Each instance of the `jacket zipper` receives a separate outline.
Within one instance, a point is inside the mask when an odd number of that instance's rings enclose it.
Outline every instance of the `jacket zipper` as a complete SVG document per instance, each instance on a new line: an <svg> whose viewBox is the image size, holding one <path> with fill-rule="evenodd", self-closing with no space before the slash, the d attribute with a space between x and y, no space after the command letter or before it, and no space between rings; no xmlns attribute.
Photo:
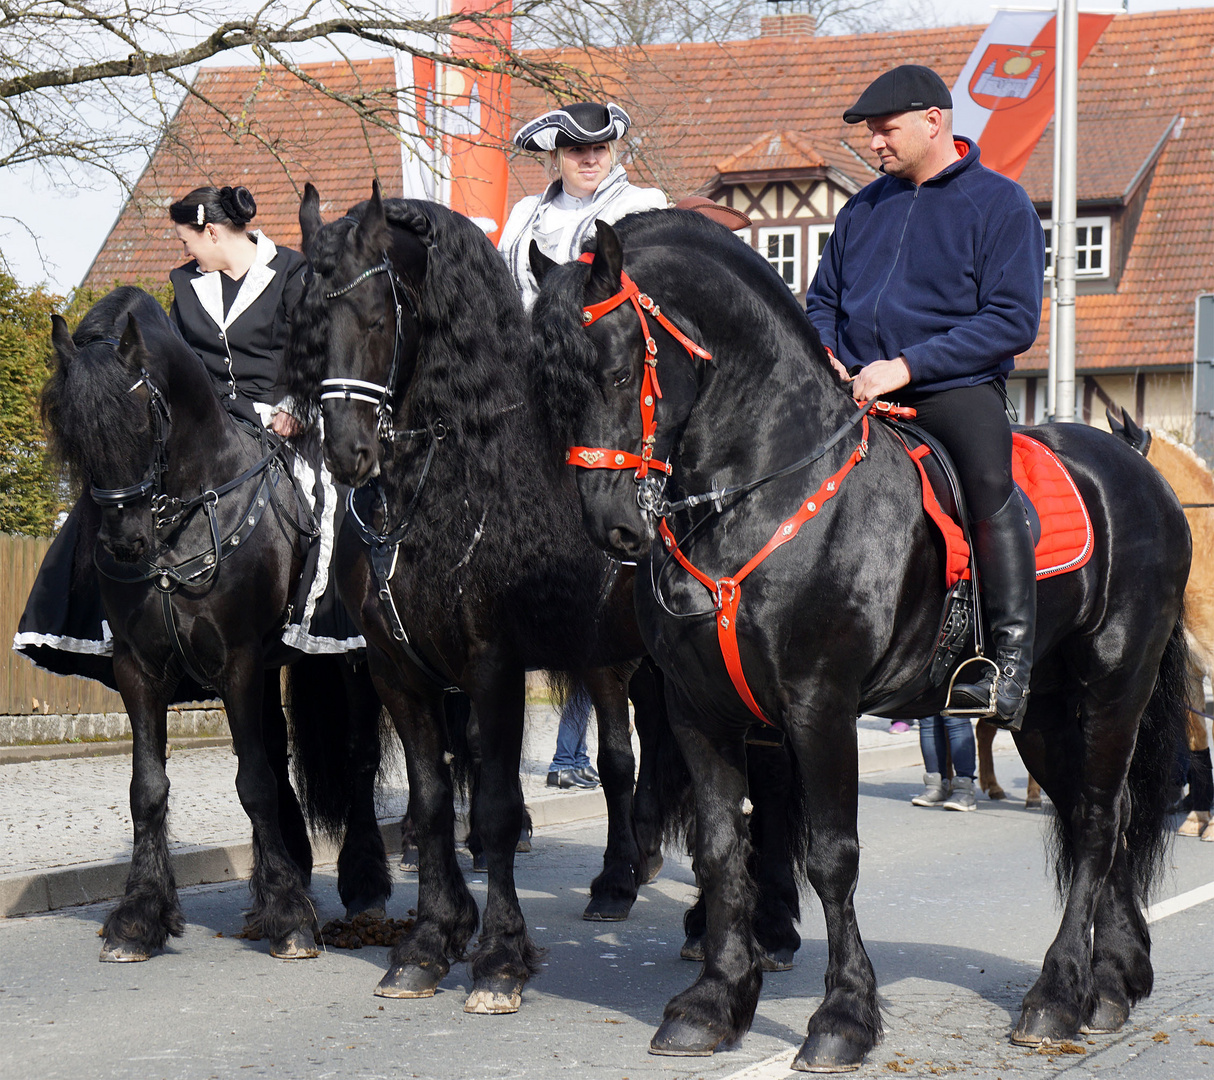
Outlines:
<svg viewBox="0 0 1214 1080"><path fill-rule="evenodd" d="M916 185L911 205L906 213L894 257L891 261L886 279L879 292L873 309L874 335L879 359L893 359L894 357L884 355L885 350L882 343L880 327L879 306L891 278L899 260L910 216L913 210L919 194L922 189L922 185Z"/></svg>

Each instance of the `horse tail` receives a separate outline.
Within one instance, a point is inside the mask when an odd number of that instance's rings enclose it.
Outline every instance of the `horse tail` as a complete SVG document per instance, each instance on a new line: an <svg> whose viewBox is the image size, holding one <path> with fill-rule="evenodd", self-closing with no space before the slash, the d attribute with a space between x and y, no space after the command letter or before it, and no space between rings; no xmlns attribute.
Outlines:
<svg viewBox="0 0 1214 1080"><path fill-rule="evenodd" d="M1132 809L1126 835L1126 850L1131 874L1140 898L1145 902L1162 874L1173 834L1169 821L1168 793L1169 779L1179 744L1186 730L1189 704L1189 653L1182 611L1178 617L1163 655L1153 691L1142 718L1128 776L1128 784Z"/></svg>
<svg viewBox="0 0 1214 1080"><path fill-rule="evenodd" d="M447 749L451 756L449 766L455 793L466 800L470 799L480 757L479 748L479 730L472 720L472 709L471 700L464 692L454 691L443 694L442 706L447 738Z"/></svg>
<svg viewBox="0 0 1214 1080"><path fill-rule="evenodd" d="M1180 740L1186 729L1188 706L1188 648L1181 611L1174 626L1162 657L1153 691L1142 716L1126 782L1130 811L1125 831L1125 853L1136 896L1144 906L1163 870L1173 834L1168 821L1169 781ZM1065 898L1073 875L1074 855L1065 820L1056 814L1052 844L1059 897Z"/></svg>
<svg viewBox="0 0 1214 1080"><path fill-rule="evenodd" d="M394 744L387 736L389 730L365 662L354 663L335 655L308 655L287 666L284 705L290 727L294 777L300 801L311 827L338 839L342 838L355 803L372 795L382 762Z"/></svg>

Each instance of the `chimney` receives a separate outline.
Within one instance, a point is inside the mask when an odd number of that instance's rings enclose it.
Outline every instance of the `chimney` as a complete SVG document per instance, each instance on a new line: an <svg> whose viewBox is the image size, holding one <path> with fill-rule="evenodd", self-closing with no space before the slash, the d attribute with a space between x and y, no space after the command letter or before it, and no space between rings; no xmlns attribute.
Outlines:
<svg viewBox="0 0 1214 1080"><path fill-rule="evenodd" d="M762 16L760 20L760 38L797 37L814 37L816 30L816 20L812 14L800 13L796 14L783 14L771 16Z"/></svg>

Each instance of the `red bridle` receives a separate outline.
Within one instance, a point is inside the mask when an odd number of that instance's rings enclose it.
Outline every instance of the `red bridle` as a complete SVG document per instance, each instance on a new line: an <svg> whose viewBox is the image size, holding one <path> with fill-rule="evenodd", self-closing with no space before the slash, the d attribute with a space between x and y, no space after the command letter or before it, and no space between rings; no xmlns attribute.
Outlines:
<svg viewBox="0 0 1214 1080"><path fill-rule="evenodd" d="M640 397L640 408L642 423L642 449L640 455L625 451L574 446L567 451L566 462L577 467L616 470L635 468L637 481L644 479L651 468L668 475L671 470L668 462L652 460L656 436L656 400L662 397L656 373L657 343L650 334L645 314L646 310L694 357L710 361L711 355L682 332L664 315L648 295L641 293L635 282L625 273L621 272L621 291L605 301L585 307L582 316L583 326L587 327L627 301L631 302L639 318L646 349ZM579 262L588 263L593 262L593 252L579 256Z"/></svg>
<svg viewBox="0 0 1214 1080"><path fill-rule="evenodd" d="M693 565L683 553L662 516L658 526L665 548L691 576L708 589L714 599L719 646L730 678L745 706L764 723L772 724L754 698L743 672L737 638L736 618L741 596L741 581L776 549L796 536L802 524L814 518L825 503L834 496L846 475L867 455L869 429L866 403L861 414L862 438L841 468L825 481L810 499L801 504L796 514L781 524L766 545L734 575L714 579ZM587 327L606 314L630 300L638 315L645 343L645 370L641 388L642 452L638 455L619 450L575 446L568 449L565 461L577 467L621 470L635 467L637 483L644 481L650 469L670 475L670 463L652 460L656 436L655 399L662 397L656 376L657 348L644 315L647 310L692 356L711 360L711 355L675 327L652 301L627 275L621 272L621 290L608 300L583 308L583 325ZM585 263L593 262L593 253L585 253L578 260ZM893 411L888 404L880 401L881 411Z"/></svg>

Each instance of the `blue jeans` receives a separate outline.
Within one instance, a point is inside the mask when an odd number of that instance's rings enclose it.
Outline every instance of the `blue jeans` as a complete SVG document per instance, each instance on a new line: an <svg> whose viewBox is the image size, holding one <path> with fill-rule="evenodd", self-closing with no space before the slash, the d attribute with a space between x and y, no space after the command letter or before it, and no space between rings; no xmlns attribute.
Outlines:
<svg viewBox="0 0 1214 1080"><path fill-rule="evenodd" d="M558 731L555 755L550 766L550 772L574 768L585 768L591 764L587 751L587 732L592 702L585 688L579 688L575 694L568 699L562 711Z"/></svg>
<svg viewBox="0 0 1214 1080"><path fill-rule="evenodd" d="M922 719L919 724L921 751L926 772L943 774L943 764L950 750L954 770L957 776L974 778L975 774L976 748L972 722L964 717L944 717L937 714Z"/></svg>

